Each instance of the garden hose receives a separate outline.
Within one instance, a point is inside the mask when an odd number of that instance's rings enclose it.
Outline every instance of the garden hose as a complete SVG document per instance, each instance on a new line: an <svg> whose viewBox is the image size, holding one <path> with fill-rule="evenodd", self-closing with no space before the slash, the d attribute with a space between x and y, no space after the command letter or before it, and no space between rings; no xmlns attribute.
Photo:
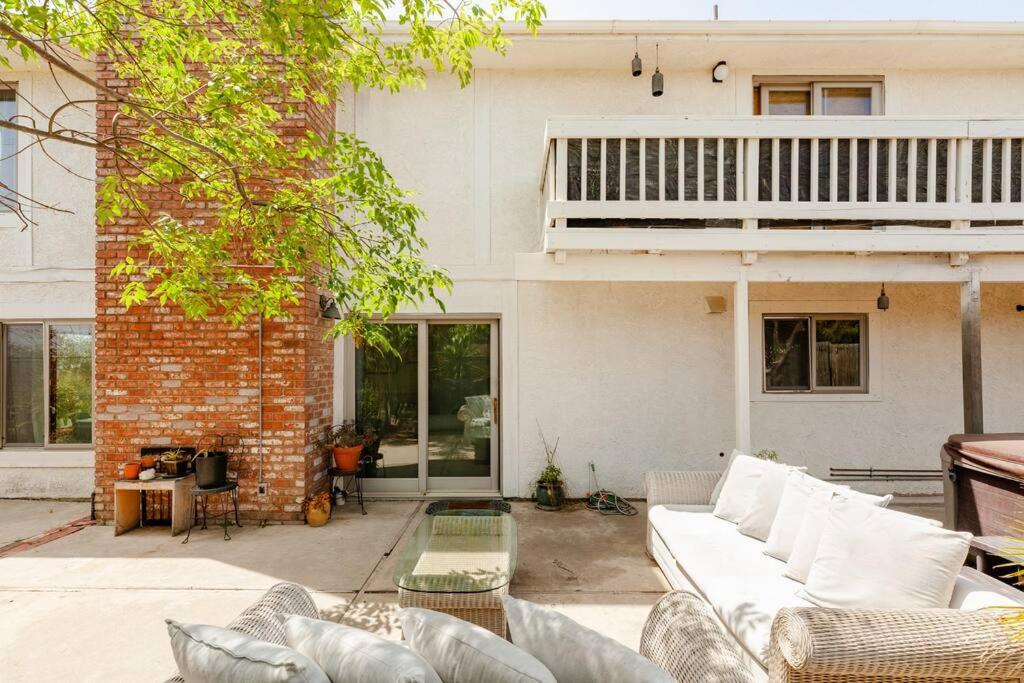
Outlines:
<svg viewBox="0 0 1024 683"><path fill-rule="evenodd" d="M599 487L594 464L591 460L589 464L590 490L587 495L586 507L604 514L616 514L630 516L638 514L638 510L626 500L612 492Z"/></svg>

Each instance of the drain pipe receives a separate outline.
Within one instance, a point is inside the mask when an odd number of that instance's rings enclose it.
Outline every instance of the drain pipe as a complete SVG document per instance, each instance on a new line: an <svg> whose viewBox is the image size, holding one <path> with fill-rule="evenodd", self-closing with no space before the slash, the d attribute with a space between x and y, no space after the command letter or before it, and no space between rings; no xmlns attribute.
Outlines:
<svg viewBox="0 0 1024 683"><path fill-rule="evenodd" d="M263 399L264 366L263 349L263 316L261 312L258 316L258 409L258 475L257 479L258 485L257 495L258 507L261 516L260 527L265 526L266 520L262 518L263 507L262 500L267 493L267 486L264 480L264 437L263 416L264 412Z"/></svg>

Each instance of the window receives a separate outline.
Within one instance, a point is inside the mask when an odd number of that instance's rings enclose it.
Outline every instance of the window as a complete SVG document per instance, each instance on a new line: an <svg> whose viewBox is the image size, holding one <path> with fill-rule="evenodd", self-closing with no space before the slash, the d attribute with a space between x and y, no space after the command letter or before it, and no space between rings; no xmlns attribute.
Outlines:
<svg viewBox="0 0 1024 683"><path fill-rule="evenodd" d="M0 198L8 202L17 201L17 131L6 129L0 129ZM0 88L0 119L11 121L17 114L16 92L10 88ZM5 206L0 204L0 211L9 209Z"/></svg>
<svg viewBox="0 0 1024 683"><path fill-rule="evenodd" d="M55 322L51 323L13 323L0 326L2 391L0 397L3 445L32 447L88 445L92 443L93 337L93 324L78 322Z"/></svg>
<svg viewBox="0 0 1024 683"><path fill-rule="evenodd" d="M817 81L805 79L780 79L769 81L755 81L755 114L800 116L807 115L841 116L856 115L876 115L882 112L882 82L877 80L859 79L839 81Z"/></svg>
<svg viewBox="0 0 1024 683"><path fill-rule="evenodd" d="M763 317L764 391L771 393L867 393L867 318L863 315L788 315L767 315Z"/></svg>

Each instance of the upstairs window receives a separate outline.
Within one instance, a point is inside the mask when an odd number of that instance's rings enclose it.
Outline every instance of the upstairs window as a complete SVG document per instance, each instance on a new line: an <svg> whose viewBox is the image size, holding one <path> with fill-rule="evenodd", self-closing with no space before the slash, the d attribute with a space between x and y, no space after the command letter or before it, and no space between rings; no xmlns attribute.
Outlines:
<svg viewBox="0 0 1024 683"><path fill-rule="evenodd" d="M783 315L766 315L763 319L764 389L766 393L867 393L867 320L865 315L815 315L787 314Z"/></svg>
<svg viewBox="0 0 1024 683"><path fill-rule="evenodd" d="M17 158L18 154L17 143L17 131L5 128L0 128L0 199L9 204L17 201ZM0 119L8 121L15 120L17 113L16 91L8 87L0 87ZM9 211L10 207L0 202L0 211Z"/></svg>
<svg viewBox="0 0 1024 683"><path fill-rule="evenodd" d="M795 116L812 115L835 116L860 115L876 115L882 113L882 81L866 79L835 80L781 79L755 80L754 95L754 113L764 115L784 115Z"/></svg>

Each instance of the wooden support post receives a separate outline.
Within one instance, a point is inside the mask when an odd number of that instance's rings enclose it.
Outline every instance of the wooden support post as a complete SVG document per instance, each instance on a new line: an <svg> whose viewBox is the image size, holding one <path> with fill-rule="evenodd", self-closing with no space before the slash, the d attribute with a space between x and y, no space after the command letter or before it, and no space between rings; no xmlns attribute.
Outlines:
<svg viewBox="0 0 1024 683"><path fill-rule="evenodd" d="M734 284L733 314L734 320L734 371L735 393L735 430L736 448L745 453L750 455L751 443L750 399L750 361L749 356L750 342L749 319L749 295L748 274L746 268L741 268L737 280Z"/></svg>
<svg viewBox="0 0 1024 683"><path fill-rule="evenodd" d="M976 269L972 269L965 280L961 284L961 313L964 431L970 434L984 434L983 415L982 365L981 350L981 299L980 274Z"/></svg>

